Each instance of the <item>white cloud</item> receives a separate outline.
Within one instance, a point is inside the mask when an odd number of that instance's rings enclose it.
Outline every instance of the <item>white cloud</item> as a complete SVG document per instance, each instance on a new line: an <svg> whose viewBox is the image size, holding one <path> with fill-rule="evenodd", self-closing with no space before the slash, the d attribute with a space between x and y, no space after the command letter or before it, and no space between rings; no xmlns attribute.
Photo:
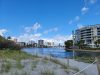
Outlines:
<svg viewBox="0 0 100 75"><path fill-rule="evenodd" d="M5 29L0 29L0 35L3 36L3 34L7 32L7 30Z"/></svg>
<svg viewBox="0 0 100 75"><path fill-rule="evenodd" d="M64 36L60 35L56 35L54 38L55 40L64 42L64 41L72 39L72 35L68 35Z"/></svg>
<svg viewBox="0 0 100 75"><path fill-rule="evenodd" d="M86 14L88 12L89 8L85 7L84 6L81 10L82 14Z"/></svg>
<svg viewBox="0 0 100 75"><path fill-rule="evenodd" d="M37 41L40 37L42 34L38 33L36 34L25 34L21 35L18 37L17 38L19 42L27 42L31 40Z"/></svg>
<svg viewBox="0 0 100 75"><path fill-rule="evenodd" d="M88 6L90 4L94 4L98 1L96 0L84 0L85 6Z"/></svg>
<svg viewBox="0 0 100 75"><path fill-rule="evenodd" d="M54 42L55 45L59 45L59 43L62 45L64 45L64 42L68 40L71 40L72 39L72 35L55 35L54 37L50 38L44 38L43 39L42 34L39 33L35 34L25 34L21 35L18 37L13 37L18 39L18 42L28 42L32 40L36 42L38 42L39 39L42 39L46 42Z"/></svg>
<svg viewBox="0 0 100 75"><path fill-rule="evenodd" d="M35 23L32 28L32 29L36 31L42 26L38 23Z"/></svg>
<svg viewBox="0 0 100 75"><path fill-rule="evenodd" d="M94 4L98 1L96 0L90 0L91 5L92 4Z"/></svg>
<svg viewBox="0 0 100 75"><path fill-rule="evenodd" d="M86 14L89 10L90 8L91 10L91 5L95 4L96 2L97 4L97 0L84 0L84 6L81 10L82 14Z"/></svg>
<svg viewBox="0 0 100 75"><path fill-rule="evenodd" d="M71 20L70 20L68 24L73 24L74 22L78 22L80 20L80 16L75 16L75 18Z"/></svg>
<svg viewBox="0 0 100 75"><path fill-rule="evenodd" d="M44 34L48 34L50 32L57 32L58 30L58 28L56 27L54 28L52 28L44 31Z"/></svg>
<svg viewBox="0 0 100 75"><path fill-rule="evenodd" d="M43 35L40 33L30 34L32 33L24 33L24 34L17 37L15 38L17 38L19 42L27 42L31 40L35 41L36 43L39 39L43 39L41 36ZM40 24L36 24L38 23L35 24L31 27L27 27L25 28L26 32L31 32L33 30L37 31L40 27ZM45 35L46 34L50 32L54 32L58 31L58 28L57 27L44 31Z"/></svg>
<svg viewBox="0 0 100 75"><path fill-rule="evenodd" d="M31 32L32 31L36 32L41 26L40 24L36 22L33 26L29 27L25 27L25 31L27 32Z"/></svg>
<svg viewBox="0 0 100 75"><path fill-rule="evenodd" d="M57 35L51 38L41 38L46 41L53 42L56 44L54 45L59 45L59 43L63 45L64 45L64 42L68 40L71 40L72 39L72 35Z"/></svg>
<svg viewBox="0 0 100 75"><path fill-rule="evenodd" d="M25 27L25 31L28 32L29 32L33 29L30 27Z"/></svg>
<svg viewBox="0 0 100 75"><path fill-rule="evenodd" d="M75 21L79 21L80 19L79 15L78 17L77 15L75 18Z"/></svg>
<svg viewBox="0 0 100 75"><path fill-rule="evenodd" d="M85 27L81 24L77 24L77 26L79 29L83 27Z"/></svg>

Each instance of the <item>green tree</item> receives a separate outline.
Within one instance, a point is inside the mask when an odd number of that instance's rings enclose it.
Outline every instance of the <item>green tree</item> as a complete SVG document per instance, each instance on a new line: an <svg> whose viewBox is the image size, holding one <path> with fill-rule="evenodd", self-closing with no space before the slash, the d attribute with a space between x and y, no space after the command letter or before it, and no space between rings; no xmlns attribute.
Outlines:
<svg viewBox="0 0 100 75"><path fill-rule="evenodd" d="M100 39L97 40L93 43L97 46L95 47L99 47L100 41Z"/></svg>
<svg viewBox="0 0 100 75"><path fill-rule="evenodd" d="M73 46L73 40L68 40L66 41L65 42L65 47L69 49L70 48Z"/></svg>
<svg viewBox="0 0 100 75"><path fill-rule="evenodd" d="M11 38L11 36L8 36L7 39L10 40Z"/></svg>
<svg viewBox="0 0 100 75"><path fill-rule="evenodd" d="M0 35L0 43L5 41L6 39Z"/></svg>
<svg viewBox="0 0 100 75"><path fill-rule="evenodd" d="M3 38L5 37L0 36L0 49L6 49L15 50L13 49L20 50L22 48L14 42L10 40Z"/></svg>
<svg viewBox="0 0 100 75"><path fill-rule="evenodd" d="M80 49L84 48L84 46L87 46L83 43L86 41L83 40L81 40L76 43L76 44L79 48Z"/></svg>
<svg viewBox="0 0 100 75"><path fill-rule="evenodd" d="M98 44L96 40L94 43L96 46L96 48Z"/></svg>

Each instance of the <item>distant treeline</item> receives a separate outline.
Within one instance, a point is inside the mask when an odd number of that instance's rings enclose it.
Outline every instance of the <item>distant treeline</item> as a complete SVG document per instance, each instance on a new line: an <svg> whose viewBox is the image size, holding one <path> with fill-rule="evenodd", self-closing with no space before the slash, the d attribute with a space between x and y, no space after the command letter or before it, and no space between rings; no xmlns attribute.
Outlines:
<svg viewBox="0 0 100 75"><path fill-rule="evenodd" d="M2 36L0 36L0 49L4 49L15 50L20 50L22 48L20 46L15 43L15 42L5 38Z"/></svg>

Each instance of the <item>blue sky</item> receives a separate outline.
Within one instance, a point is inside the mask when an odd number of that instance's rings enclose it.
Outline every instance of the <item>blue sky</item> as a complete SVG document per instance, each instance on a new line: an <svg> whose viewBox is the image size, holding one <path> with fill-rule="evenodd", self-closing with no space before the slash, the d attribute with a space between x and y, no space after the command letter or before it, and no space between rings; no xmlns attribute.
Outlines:
<svg viewBox="0 0 100 75"><path fill-rule="evenodd" d="M12 36L17 38L20 40L27 41L31 39L33 40L42 39L51 40L55 39L63 41L71 38L71 35L72 31L78 28L88 25L100 24L100 0L0 0L0 34L7 37L8 36Z"/></svg>

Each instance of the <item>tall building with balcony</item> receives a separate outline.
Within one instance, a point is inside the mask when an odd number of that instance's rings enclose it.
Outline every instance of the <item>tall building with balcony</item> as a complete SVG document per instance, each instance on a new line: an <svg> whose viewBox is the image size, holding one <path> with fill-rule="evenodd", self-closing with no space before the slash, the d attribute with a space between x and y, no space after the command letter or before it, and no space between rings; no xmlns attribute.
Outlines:
<svg viewBox="0 0 100 75"><path fill-rule="evenodd" d="M38 47L44 47L44 40L38 40Z"/></svg>
<svg viewBox="0 0 100 75"><path fill-rule="evenodd" d="M74 31L73 34L73 39L74 43L76 43L81 40L84 40L85 44L87 44L91 47L95 47L95 46L94 42L99 39L100 39L100 24L96 24L98 25L92 25L84 27L81 28Z"/></svg>

